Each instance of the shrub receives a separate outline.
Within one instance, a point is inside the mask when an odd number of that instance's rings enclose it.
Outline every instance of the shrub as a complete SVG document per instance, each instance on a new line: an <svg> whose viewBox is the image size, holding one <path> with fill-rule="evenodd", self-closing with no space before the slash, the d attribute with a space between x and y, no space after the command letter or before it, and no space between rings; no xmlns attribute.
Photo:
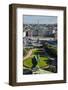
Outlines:
<svg viewBox="0 0 68 90"><path fill-rule="evenodd" d="M44 47L46 51L47 51L49 55L53 57L57 57L57 48L54 47L50 45L45 45Z"/></svg>
<svg viewBox="0 0 68 90"><path fill-rule="evenodd" d="M23 55L24 57L27 53L27 50L25 49L23 49Z"/></svg>

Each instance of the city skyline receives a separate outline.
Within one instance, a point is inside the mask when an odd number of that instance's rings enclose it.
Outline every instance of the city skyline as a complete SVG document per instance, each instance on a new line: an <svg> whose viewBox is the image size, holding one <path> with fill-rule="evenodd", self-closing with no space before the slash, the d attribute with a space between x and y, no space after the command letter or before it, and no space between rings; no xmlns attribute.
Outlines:
<svg viewBox="0 0 68 90"><path fill-rule="evenodd" d="M42 24L57 24L57 16L45 16L33 15L24 15L23 18L23 23L26 24L39 24L37 23Z"/></svg>

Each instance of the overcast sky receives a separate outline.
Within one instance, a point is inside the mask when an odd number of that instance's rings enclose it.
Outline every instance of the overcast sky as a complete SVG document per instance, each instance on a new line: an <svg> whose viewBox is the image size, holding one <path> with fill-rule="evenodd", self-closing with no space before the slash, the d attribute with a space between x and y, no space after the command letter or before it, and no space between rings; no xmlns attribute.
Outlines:
<svg viewBox="0 0 68 90"><path fill-rule="evenodd" d="M39 24L57 24L57 16L45 16L33 15L25 15L23 16L24 22L23 20L24 24L38 24L39 21Z"/></svg>

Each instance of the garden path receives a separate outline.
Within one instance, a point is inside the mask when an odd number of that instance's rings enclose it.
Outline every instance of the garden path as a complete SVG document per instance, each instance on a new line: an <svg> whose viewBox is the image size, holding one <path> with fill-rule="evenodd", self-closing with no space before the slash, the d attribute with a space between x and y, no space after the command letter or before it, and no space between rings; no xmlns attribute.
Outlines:
<svg viewBox="0 0 68 90"><path fill-rule="evenodd" d="M30 49L28 53L24 58L24 60L30 57L32 53L32 50L34 50L34 49Z"/></svg>

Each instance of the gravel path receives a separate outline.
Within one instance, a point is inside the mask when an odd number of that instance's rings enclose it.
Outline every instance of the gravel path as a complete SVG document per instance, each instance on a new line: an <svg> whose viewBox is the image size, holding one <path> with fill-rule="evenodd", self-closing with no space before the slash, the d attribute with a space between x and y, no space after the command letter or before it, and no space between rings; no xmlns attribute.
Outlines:
<svg viewBox="0 0 68 90"><path fill-rule="evenodd" d="M34 49L30 49L28 53L24 58L24 60L30 57L32 53L32 50Z"/></svg>

